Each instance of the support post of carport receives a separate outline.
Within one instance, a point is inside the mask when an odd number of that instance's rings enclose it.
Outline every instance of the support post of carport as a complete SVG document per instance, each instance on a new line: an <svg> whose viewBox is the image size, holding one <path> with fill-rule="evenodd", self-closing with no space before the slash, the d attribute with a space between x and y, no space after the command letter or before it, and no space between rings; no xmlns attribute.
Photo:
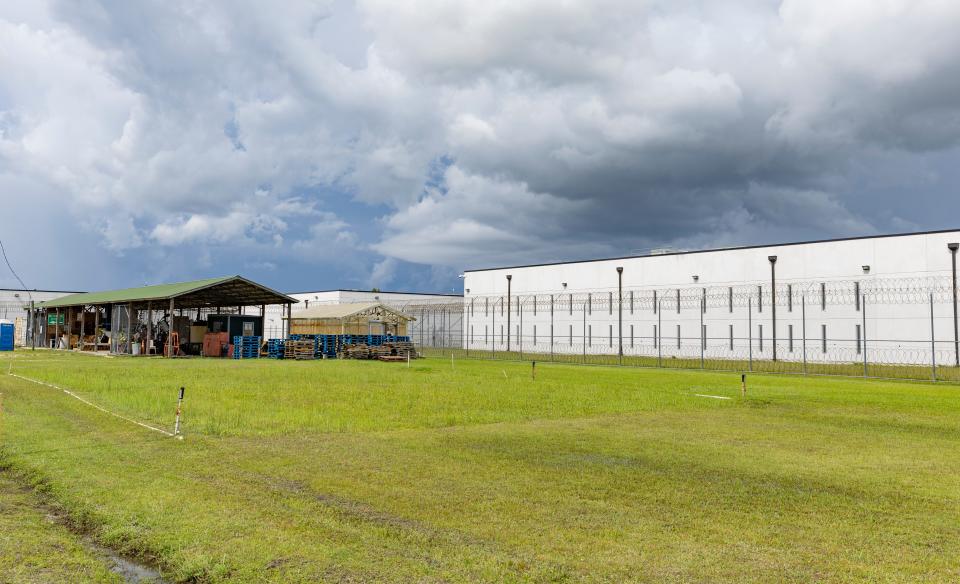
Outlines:
<svg viewBox="0 0 960 584"><path fill-rule="evenodd" d="M73 313L73 308L68 306L67 310L65 327L66 343L66 349L71 350L72 323Z"/></svg>
<svg viewBox="0 0 960 584"><path fill-rule="evenodd" d="M144 353L149 356L150 347L153 341L152 318L153 318L152 307L152 303L148 300L147 307L147 338Z"/></svg>
<svg viewBox="0 0 960 584"><path fill-rule="evenodd" d="M98 333L99 327L99 307L95 305L93 306L95 315L94 330L94 353L98 352L99 337Z"/></svg>
<svg viewBox="0 0 960 584"><path fill-rule="evenodd" d="M79 345L82 352L83 346L85 334L85 323L86 305L81 307L81 319L80 336Z"/></svg>
<svg viewBox="0 0 960 584"><path fill-rule="evenodd" d="M173 357L173 322L175 306L175 301L171 297L169 305L169 311L168 332L166 341L167 343L167 349L166 353L167 357Z"/></svg>
<svg viewBox="0 0 960 584"><path fill-rule="evenodd" d="M128 351L128 354L133 354L132 324L133 304L128 302L127 309L127 315L126 338Z"/></svg>
<svg viewBox="0 0 960 584"><path fill-rule="evenodd" d="M291 309L292 305L288 302L286 305L286 317L287 315L286 322L285 333L284 338L289 338L291 329L291 316L292 312Z"/></svg>
<svg viewBox="0 0 960 584"><path fill-rule="evenodd" d="M115 304L109 304L110 316L111 329L109 353L114 354L118 352L117 322L118 321L116 308Z"/></svg>
<svg viewBox="0 0 960 584"><path fill-rule="evenodd" d="M44 343L46 343L46 336L48 331L49 319L49 310L46 308L42 308L39 318L41 319L40 324L42 331L42 338Z"/></svg>

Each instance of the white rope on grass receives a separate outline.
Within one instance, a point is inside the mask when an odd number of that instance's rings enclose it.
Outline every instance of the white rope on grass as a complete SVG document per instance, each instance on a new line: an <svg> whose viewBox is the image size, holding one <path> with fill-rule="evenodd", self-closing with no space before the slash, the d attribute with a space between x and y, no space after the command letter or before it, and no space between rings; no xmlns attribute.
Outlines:
<svg viewBox="0 0 960 584"><path fill-rule="evenodd" d="M719 396L703 394L694 394L694 396L708 398L717 399L728 400L732 399L732 398L724 396Z"/></svg>
<svg viewBox="0 0 960 584"><path fill-rule="evenodd" d="M106 409L83 398L69 390L50 383L44 382L8 372L8 375L26 381L42 385L59 390L89 406L115 417L153 431L161 433L167 436L174 437L173 433L167 431L121 415Z"/></svg>

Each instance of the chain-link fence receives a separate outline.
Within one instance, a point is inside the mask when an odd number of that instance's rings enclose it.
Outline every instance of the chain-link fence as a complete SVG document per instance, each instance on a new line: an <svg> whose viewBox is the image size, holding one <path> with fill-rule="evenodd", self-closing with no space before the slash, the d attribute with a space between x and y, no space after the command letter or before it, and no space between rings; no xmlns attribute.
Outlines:
<svg viewBox="0 0 960 584"><path fill-rule="evenodd" d="M413 340L426 355L439 354L473 358L538 360L574 363L690 368L960 381L960 353L956 336L955 296L950 277L866 279L862 280L778 283L772 292L770 284L676 288L645 288L601 289L585 292L556 291L508 296L468 296L459 305L423 303L406 309L417 320Z"/></svg>

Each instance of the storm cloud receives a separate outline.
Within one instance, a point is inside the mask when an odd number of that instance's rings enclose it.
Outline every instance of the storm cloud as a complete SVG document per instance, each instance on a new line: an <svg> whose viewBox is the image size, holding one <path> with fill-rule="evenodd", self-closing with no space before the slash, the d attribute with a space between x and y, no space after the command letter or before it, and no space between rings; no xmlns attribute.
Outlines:
<svg viewBox="0 0 960 584"><path fill-rule="evenodd" d="M45 286L128 284L130 271L149 281L177 275L240 272L291 288L365 286L450 289L459 269L509 263L619 255L666 245L691 248L955 226L960 108L960 3L939 1L791 0L782 1L439 1L142 2L52 1L0 8L0 171L6 240L16 234L20 255L56 257L60 280L37 264L21 270ZM27 218L45 217L50 236L38 242ZM89 253L108 261L112 268L74 269ZM83 242L85 255L71 248L69 241ZM190 249L189 266L177 260Z"/></svg>

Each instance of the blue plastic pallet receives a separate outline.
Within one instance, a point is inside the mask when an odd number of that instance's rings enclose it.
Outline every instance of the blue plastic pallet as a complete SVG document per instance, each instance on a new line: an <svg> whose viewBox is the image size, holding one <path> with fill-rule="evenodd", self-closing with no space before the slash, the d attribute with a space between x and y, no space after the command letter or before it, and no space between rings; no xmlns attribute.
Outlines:
<svg viewBox="0 0 960 584"><path fill-rule="evenodd" d="M269 358L280 359L284 359L285 347L285 339L269 339L267 342L267 355Z"/></svg>
<svg viewBox="0 0 960 584"><path fill-rule="evenodd" d="M233 356L234 359L249 358L260 358L260 349L262 342L262 337L258 336L233 336L234 345Z"/></svg>

